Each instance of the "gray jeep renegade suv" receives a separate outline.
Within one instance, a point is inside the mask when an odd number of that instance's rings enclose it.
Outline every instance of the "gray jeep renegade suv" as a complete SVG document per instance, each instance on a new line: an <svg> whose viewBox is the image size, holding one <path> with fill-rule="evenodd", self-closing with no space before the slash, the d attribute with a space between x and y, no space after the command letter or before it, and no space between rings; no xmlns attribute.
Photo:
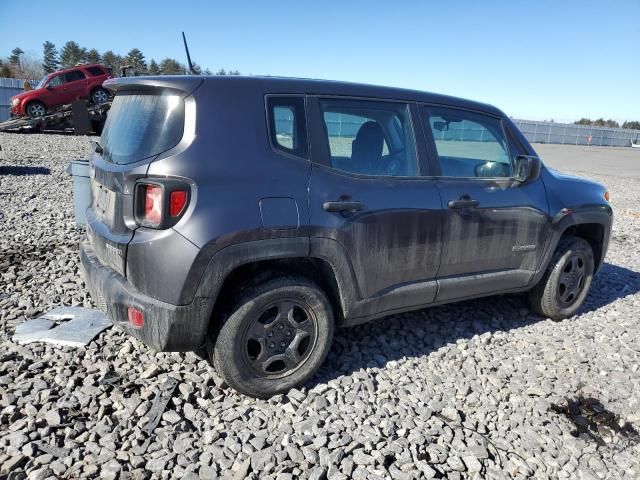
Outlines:
<svg viewBox="0 0 640 480"><path fill-rule="evenodd" d="M92 204L88 211L87 237L81 244L82 262L91 296L114 322L156 350L185 351L206 348L214 365L230 386L248 395L266 397L306 382L324 361L336 327L361 323L374 318L444 303L507 292L529 292L533 310L555 320L572 316L582 303L606 252L613 219L605 189L596 183L560 174L542 165L531 146L503 112L486 104L422 92L337 82L273 78L170 76L114 79L104 84L116 94L102 137L91 159Z"/></svg>

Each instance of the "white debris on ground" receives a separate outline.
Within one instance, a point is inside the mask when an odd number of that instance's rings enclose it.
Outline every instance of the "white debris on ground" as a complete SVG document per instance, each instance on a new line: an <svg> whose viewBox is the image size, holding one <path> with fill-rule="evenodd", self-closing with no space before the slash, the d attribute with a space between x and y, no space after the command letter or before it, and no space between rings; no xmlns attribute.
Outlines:
<svg viewBox="0 0 640 480"><path fill-rule="evenodd" d="M62 346L82 347L88 344L98 334L113 324L103 313L96 309L79 307L58 307L37 318L28 320L18 325L12 338L13 342L22 344L34 342L44 342Z"/></svg>
<svg viewBox="0 0 640 480"><path fill-rule="evenodd" d="M78 243L82 233L74 227L70 177L64 172L69 161L87 156L88 139L68 136L0 134L0 385L0 477L29 478L179 479L214 478L291 479L534 478L640 478L640 449L635 432L640 426L640 201L640 180L620 175L589 175L609 185L616 216L609 254L578 317L557 323L538 317L529 310L524 295L506 295L389 317L356 328L339 330L326 363L308 386L268 400L252 400L226 387L207 362L195 354L155 353L117 328L107 329L83 348L58 347L44 343L18 344L10 340L19 324L58 306L92 306L79 273Z"/></svg>

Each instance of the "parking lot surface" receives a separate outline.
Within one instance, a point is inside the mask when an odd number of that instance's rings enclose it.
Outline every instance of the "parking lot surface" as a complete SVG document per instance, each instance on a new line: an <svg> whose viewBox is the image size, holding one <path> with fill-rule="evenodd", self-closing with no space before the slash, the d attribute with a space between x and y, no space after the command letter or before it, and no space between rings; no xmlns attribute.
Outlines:
<svg viewBox="0 0 640 480"><path fill-rule="evenodd" d="M35 478L315 478L343 479L414 478L640 478L640 469L640 272L640 150L548 145L533 145L548 165L604 182L611 192L616 221L605 265L595 280L586 303L576 317L557 323L540 317L529 310L525 295L504 295L388 317L355 328L339 330L326 364L308 386L268 400L249 399L226 387L207 362L195 354L155 353L117 328L108 329L83 349L38 344L18 345L10 340L17 324L57 305L92 305L79 274L78 243L82 233L74 225L70 176L64 171L70 160L87 157L89 146L87 137L0 134L0 467L0 475L23 471ZM146 434L151 407L171 378L178 381L156 429Z"/></svg>

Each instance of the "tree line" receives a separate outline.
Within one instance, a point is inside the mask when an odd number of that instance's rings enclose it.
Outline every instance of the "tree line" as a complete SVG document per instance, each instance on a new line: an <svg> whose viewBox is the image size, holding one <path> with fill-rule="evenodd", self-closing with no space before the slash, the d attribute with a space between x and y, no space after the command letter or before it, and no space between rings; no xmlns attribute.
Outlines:
<svg viewBox="0 0 640 480"><path fill-rule="evenodd" d="M186 65L173 58L165 58L160 60L150 59L148 62L141 49L133 48L125 56L108 50L101 53L95 48L88 49L73 41L66 42L60 50L51 41L44 41L42 57L25 53L20 47L14 48L8 57L0 60L0 77L11 78L36 79L40 78L44 75L60 69L74 66L81 63L99 63L111 68L114 76L119 76L123 67L130 67L138 75L180 75L190 73ZM198 74L212 75L214 73L208 68L204 68L193 62L194 71ZM216 75L240 75L239 71L221 69L215 72Z"/></svg>
<svg viewBox="0 0 640 480"><path fill-rule="evenodd" d="M636 129L640 130L640 121L624 121L621 126L617 121L611 119L605 120L601 118L594 120L587 118L582 118L579 120L574 122L574 124L580 125L600 127L619 128L632 129Z"/></svg>

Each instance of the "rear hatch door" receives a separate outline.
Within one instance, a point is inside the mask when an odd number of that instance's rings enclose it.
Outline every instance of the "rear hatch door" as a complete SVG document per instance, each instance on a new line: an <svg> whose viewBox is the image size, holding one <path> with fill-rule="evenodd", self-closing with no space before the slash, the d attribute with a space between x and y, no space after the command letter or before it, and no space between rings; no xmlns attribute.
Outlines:
<svg viewBox="0 0 640 480"><path fill-rule="evenodd" d="M91 205L87 213L87 234L96 254L102 263L125 275L126 255L127 245L131 240L137 227L133 221L133 185L136 179L146 176L148 164L139 164L135 166L118 165L107 161L98 153L93 153L90 163Z"/></svg>
<svg viewBox="0 0 640 480"><path fill-rule="evenodd" d="M91 205L87 212L87 234L95 252L101 262L126 276L126 263L127 247L138 227L134 218L134 188L137 180L146 176L150 163L160 155L171 150L181 141L184 132L185 114L184 99L202 82L202 78L192 78L191 83L176 81L178 88L173 88L164 80L155 85L153 79L146 78L138 83L133 78L107 81L104 85L113 89L116 93L97 149L90 160Z"/></svg>

